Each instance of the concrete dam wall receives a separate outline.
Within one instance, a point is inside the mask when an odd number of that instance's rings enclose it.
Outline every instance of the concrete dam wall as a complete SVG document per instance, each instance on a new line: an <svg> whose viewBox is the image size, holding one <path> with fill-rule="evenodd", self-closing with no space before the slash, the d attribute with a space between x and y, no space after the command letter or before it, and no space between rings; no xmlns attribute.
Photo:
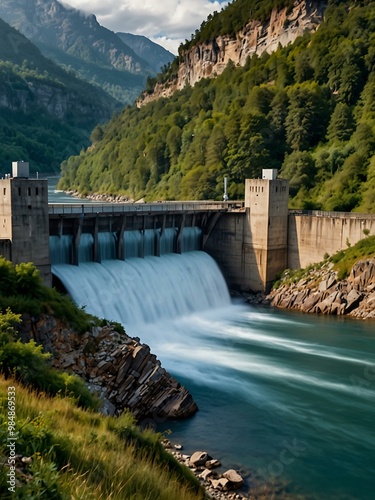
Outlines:
<svg viewBox="0 0 375 500"><path fill-rule="evenodd" d="M331 255L356 243L368 234L375 235L375 214L366 214L288 210L289 180L277 178L277 170L264 169L261 179L246 179L244 202L225 201L175 202L144 204L73 206L48 205L47 181L28 179L26 170L18 173L18 167L25 167L24 162L15 162L15 175L0 181L0 189L3 195L0 205L0 253L15 264L24 261L32 261L39 268L46 284L51 284L51 264L66 263L76 265L83 262L99 262L109 259L125 260L132 257L160 256L166 253L179 253L189 250L204 250L215 259L222 271L229 287L243 291L268 291L279 272L289 267L296 269L323 260L325 254Z"/></svg>
<svg viewBox="0 0 375 500"><path fill-rule="evenodd" d="M326 253L331 255L342 249L346 249L349 245L353 245L365 237L367 232L371 235L375 235L375 214L367 214L335 212L322 212L316 211L306 212L290 211L288 218L288 255L287 257L288 267L294 269L309 266L307 265L321 261Z"/></svg>
<svg viewBox="0 0 375 500"><path fill-rule="evenodd" d="M278 272L286 268L296 269L306 267L311 264L322 261L326 253L331 255L356 243L366 237L366 233L375 236L375 214L365 214L332 212L304 211L289 211L286 219L288 224L280 224L280 220L275 220L276 228L272 230L272 218L264 217L263 222L258 220L258 225L262 230L262 245L253 243L258 237L259 231L251 232L249 222L252 217L251 207L244 212L227 214L222 215L204 248L218 263L230 288L246 291L251 290L263 290L262 283L268 288ZM287 226L287 245L265 252L266 244L264 240L264 230L274 231L274 241L280 243L283 239L283 232Z"/></svg>

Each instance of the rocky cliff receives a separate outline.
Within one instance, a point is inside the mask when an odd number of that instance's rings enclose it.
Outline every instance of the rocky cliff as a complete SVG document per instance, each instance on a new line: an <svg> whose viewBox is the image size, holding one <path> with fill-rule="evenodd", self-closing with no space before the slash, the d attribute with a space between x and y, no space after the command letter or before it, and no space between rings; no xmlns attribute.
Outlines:
<svg viewBox="0 0 375 500"><path fill-rule="evenodd" d="M149 39L143 36L120 32L115 34L142 59L147 62L151 69L156 73L160 72L164 66L173 61L174 55L163 47L153 42Z"/></svg>
<svg viewBox="0 0 375 500"><path fill-rule="evenodd" d="M222 74L229 61L241 66L245 65L248 58L254 55L260 55L264 52L270 53L276 50L279 45L284 46L294 42L296 38L307 32L315 32L323 20L324 13L327 6L327 1L296 0L292 9L273 10L270 19L265 23L252 19L235 37L227 36L219 36L198 45L182 54L182 61L179 66L177 78L164 84L157 84L153 93L148 95L144 93L139 101L139 106L161 97L170 97L176 90L180 90L188 84L193 85L203 78L209 78Z"/></svg>
<svg viewBox="0 0 375 500"><path fill-rule="evenodd" d="M148 68L146 62L138 57L133 50L124 43L111 31L100 25L94 15L85 13L57 0L35 0L31 2L27 0L2 0L0 7L0 17L17 29L43 50L57 48L75 57L97 64L135 73L147 72Z"/></svg>
<svg viewBox="0 0 375 500"><path fill-rule="evenodd" d="M267 299L271 305L282 308L295 309L303 312L324 314L345 315L363 319L375 319L375 258L357 261L354 265L348 278L343 280L338 280L337 274L332 268L332 263L326 263L319 269L312 269L298 281L294 283L287 283L289 276L285 277L286 284L282 282L280 286L269 294Z"/></svg>
<svg viewBox="0 0 375 500"><path fill-rule="evenodd" d="M42 55L39 49L26 38L6 23L0 19L0 107L19 113L45 113L58 120L67 122L71 125L78 125L91 130L94 125L109 118L116 101L102 90L79 79L65 71Z"/></svg>
<svg viewBox="0 0 375 500"><path fill-rule="evenodd" d="M85 13L57 0L1 0L0 5L0 17L10 25L15 28L40 49L43 55L77 75L82 79L102 88L105 93L113 98L110 114L121 104L133 103L143 89L147 77L154 74L146 61L141 58L113 32L100 25L94 15ZM24 48L16 37L15 45L19 52Z"/></svg>
<svg viewBox="0 0 375 500"><path fill-rule="evenodd" d="M127 407L138 420L149 418L157 419L170 418L185 418L195 413L198 409L189 392L164 370L154 354L150 352L149 346L118 332L109 324L103 327L94 327L83 335L79 335L51 316L43 315L37 318L24 315L20 334L22 341L26 342L32 339L43 346L45 351L52 353L52 367L75 373L85 380L92 391L99 396L102 402L101 411L106 414L118 414Z"/></svg>
<svg viewBox="0 0 375 500"><path fill-rule="evenodd" d="M50 82L44 83L36 79L33 81L19 81L0 89L0 108L5 108L12 111L21 112L26 114L35 112L38 108L61 121L73 121L72 116L74 112L74 124L81 124L86 125L88 120L90 123L94 117L102 122L108 115L101 109L96 109L93 103L82 101L82 96L73 91L70 91L61 85L54 85Z"/></svg>

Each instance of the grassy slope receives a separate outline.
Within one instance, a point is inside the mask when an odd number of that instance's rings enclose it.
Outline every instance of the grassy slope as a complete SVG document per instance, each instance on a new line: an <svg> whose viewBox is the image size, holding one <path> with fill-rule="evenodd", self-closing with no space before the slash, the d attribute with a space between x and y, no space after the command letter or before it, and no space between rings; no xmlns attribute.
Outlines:
<svg viewBox="0 0 375 500"><path fill-rule="evenodd" d="M7 429L7 386L14 386L16 390L16 412L19 437L16 446L17 454L33 458L32 463L17 470L18 484L15 495L11 496L7 489L6 476L7 469L3 464L0 479L0 496L3 500L7 498L40 499L93 499L176 500L196 500L204 498L196 480L190 471L179 464L160 445L160 436L150 431L142 431L136 427L130 414L125 414L118 418L106 417L77 408L72 400L65 398L58 398L51 399L40 393L32 393L13 380L6 380L0 375L0 456L2 464L8 458L8 451L6 447Z"/></svg>
<svg viewBox="0 0 375 500"><path fill-rule="evenodd" d="M120 418L105 417L96 412L97 402L81 379L74 375L52 369L48 363L49 355L42 352L42 346L37 346L33 340L25 344L20 342L17 328L22 312L36 317L42 313L52 314L80 333L102 321L87 314L70 300L43 286L38 270L30 263L14 265L0 256L0 469L0 498L39 499L89 499L194 500L204 497L197 481L189 470L176 462L174 458L164 450L160 442L160 435L139 429L130 413L124 413ZM7 388L14 385L16 393L16 414L18 438L16 445L17 454L32 458L31 465L20 464L17 473L18 484L16 495L10 496L6 482L8 469L5 465L9 455L8 441Z"/></svg>

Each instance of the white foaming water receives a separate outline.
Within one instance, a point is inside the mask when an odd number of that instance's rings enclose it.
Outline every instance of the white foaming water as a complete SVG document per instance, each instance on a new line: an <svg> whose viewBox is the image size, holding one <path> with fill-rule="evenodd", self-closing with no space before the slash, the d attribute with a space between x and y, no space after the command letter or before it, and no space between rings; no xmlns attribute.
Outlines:
<svg viewBox="0 0 375 500"><path fill-rule="evenodd" d="M78 267L60 263L53 266L53 271L61 280L74 300L95 315L119 321L125 325L129 335L138 336L157 354L164 367L190 389L201 411L187 422L168 423L176 440L190 445L189 453L202 448L228 456L224 462L235 468L238 461L252 470L270 471L270 464L275 464L285 447L296 443L304 448L292 464L284 468L280 479L291 481L311 499L359 498L373 500L372 477L366 472L375 444L373 436L374 404L374 348L372 338L361 323L342 323L292 315L231 303L225 282L215 262L205 252L189 252L181 255L167 254L160 257L130 258L125 261L109 260L101 263L83 262ZM69 245L62 241L62 248L56 248L58 263L66 258ZM348 333L349 328L359 329L353 335ZM333 458L335 475L330 474ZM133 254L137 253L137 239ZM351 497L342 495L349 492ZM89 238L84 243L91 244Z"/></svg>
<svg viewBox="0 0 375 500"><path fill-rule="evenodd" d="M86 306L87 312L112 320L118 321L126 326L157 322L163 319L170 319L201 311L228 306L230 299L225 281L213 259L204 252L195 251L184 254L167 254L160 257L152 257L129 259L125 261L115 260L104 261L100 264L92 262L84 262L78 266L63 264L57 264L52 267L53 274L60 279L75 302L81 306Z"/></svg>

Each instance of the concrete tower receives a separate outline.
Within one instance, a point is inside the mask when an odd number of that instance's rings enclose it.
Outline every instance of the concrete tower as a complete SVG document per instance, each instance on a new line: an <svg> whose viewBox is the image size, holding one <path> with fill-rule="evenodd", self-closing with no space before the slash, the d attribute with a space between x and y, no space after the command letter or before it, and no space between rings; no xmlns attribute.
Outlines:
<svg viewBox="0 0 375 500"><path fill-rule="evenodd" d="M270 288L278 272L284 270L287 266L288 210L289 180L277 179L277 170L273 169L262 170L262 179L247 179L245 183L245 205L247 222L246 227L244 255L246 274L246 282L251 290L267 292Z"/></svg>
<svg viewBox="0 0 375 500"><path fill-rule="evenodd" d="M16 264L23 262L33 262L40 271L45 284L51 286L51 272L49 246L48 186L47 180L29 179L29 164L25 162L13 162L12 176L6 174L5 179L0 179L0 254Z"/></svg>

